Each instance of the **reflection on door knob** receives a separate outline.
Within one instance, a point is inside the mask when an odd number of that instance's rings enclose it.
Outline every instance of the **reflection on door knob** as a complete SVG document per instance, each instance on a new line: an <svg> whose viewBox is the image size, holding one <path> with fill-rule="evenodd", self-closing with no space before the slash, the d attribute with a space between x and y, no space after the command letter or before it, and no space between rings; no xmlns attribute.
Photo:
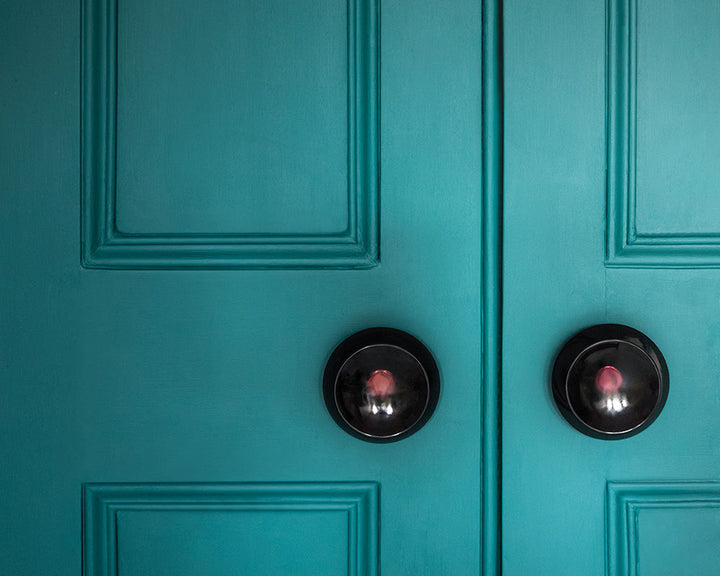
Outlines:
<svg viewBox="0 0 720 576"><path fill-rule="evenodd" d="M630 327L616 324L604 324L590 327L573 336L564 346L558 355L554 366L552 378L552 390L555 401L564 418L578 430L592 437L610 440L624 438L638 433L648 427L659 415L666 401L669 387L669 372L662 353L646 335Z"/></svg>
<svg viewBox="0 0 720 576"><path fill-rule="evenodd" d="M353 436L369 442L393 442L409 436L421 428L429 419L435 408L439 397L440 383L439 373L432 355L420 341L405 332L389 328L370 328L357 333L344 340L333 352L325 368L323 386L325 403L331 415L338 425Z"/></svg>

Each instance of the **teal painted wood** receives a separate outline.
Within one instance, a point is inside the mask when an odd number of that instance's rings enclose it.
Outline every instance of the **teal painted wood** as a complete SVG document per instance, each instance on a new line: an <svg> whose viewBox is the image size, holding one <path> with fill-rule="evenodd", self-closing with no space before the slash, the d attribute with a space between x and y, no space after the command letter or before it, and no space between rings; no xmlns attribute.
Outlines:
<svg viewBox="0 0 720 576"><path fill-rule="evenodd" d="M672 82L672 71L688 66L700 95L717 89L719 77L703 73L717 60L705 39L717 37L716 2L637 2L638 13L647 15L637 47L658 45L668 40L658 22L672 28L687 8L702 25L694 40L681 33L663 53L645 52L635 73L639 87L648 85L665 63L669 74L657 101L646 94L633 104L613 90L617 81L630 82L617 65L627 57L624 42L615 36L625 2L534 2L507 0L503 7L504 82L503 213L502 555L504 576L603 576L629 573L608 559L615 557L606 508L607 482L671 485L720 478L717 376L720 372L720 303L717 298L718 271L705 253L675 237L669 251L660 243L620 262L607 253L607 243L628 215L607 209L608 181L625 186L627 149L620 155L614 147L626 135L624 122L635 117L650 131L661 113L692 126L715 111L708 103L678 108L657 104L688 92L687 84ZM550 377L555 357L563 343L579 329L598 323L624 323L648 334L663 352L670 370L670 395L660 418L638 436L611 443L584 436L565 422L553 402ZM714 500L696 509L672 508L639 511L639 574L714 574L720 570L714 548L699 541L684 552L663 541L686 543L707 532L717 518ZM682 171L683 167L666 149L693 144L679 134L678 139L652 144L645 135L645 164L638 164L638 202L664 198L664 190L640 190L648 160ZM684 176L700 185L687 189L673 189L673 203L692 197L687 214L714 206L717 200L701 184L716 167ZM645 233L657 225L665 206L644 221ZM697 233L708 236L707 218L698 219ZM667 549L678 555L661 567ZM690 49L699 51L695 60L682 59ZM611 39L611 60L607 61L608 33ZM682 226L690 226L692 219L683 215ZM663 62L669 52L678 55Z"/></svg>
<svg viewBox="0 0 720 576"><path fill-rule="evenodd" d="M640 7L638 0L613 0L608 3L608 203L607 262L608 266L690 267L718 267L720 263L720 231L711 215L718 211L715 203L717 175L713 160L720 145L717 135L718 120L713 108L719 94L716 81L696 83L696 78L717 78L718 70L714 64L720 54L716 31L705 23L717 21L718 13L715 4L698 2L692 6L672 1ZM657 54L663 46L674 46L674 54ZM638 57L638 41L644 49ZM638 187L643 201L639 204Z"/></svg>
<svg viewBox="0 0 720 576"><path fill-rule="evenodd" d="M324 49L347 52L343 82L330 88L339 90L336 131L349 132L335 153L347 164L333 181L324 172L302 189L298 183L305 172L311 171L313 158L304 153L313 141L327 135L312 132L322 118L309 119L293 141L291 114L306 115L301 99L293 92L265 115L286 114L287 118L276 137L286 141L287 156L274 155L275 160L295 166L287 184L280 177L267 181L282 166L267 169L263 182L243 174L256 165L273 165L257 140L247 144L241 137L248 128L235 120L238 133L216 143L213 155L241 165L216 186L229 188L214 197L236 207L234 214L230 207L203 218L199 213L209 201L194 202L193 212L181 221L180 229L169 228L167 211L182 212L193 197L202 198L209 193L205 182L219 179L219 160L202 153L209 146L201 140L189 143L198 171L187 197L177 194L182 180L156 166L169 157L156 150L184 136L176 127L179 118L192 114L194 104L177 97L176 112L156 134L149 129L163 115L153 108L134 110L138 120L121 111L142 95L118 85L119 70L137 68L142 61L152 59L160 41L149 37L132 52L133 41L118 42L119 21L131 28L133 16L120 17L117 0L86 0L83 4L82 122L83 178L83 264L89 268L368 268L378 264L378 83L379 33L377 0L350 0L342 7L348 21L336 26L343 41ZM248 89L240 76L224 107L215 106L219 126L232 121L236 98L244 97L249 111L242 119L246 122L263 113L259 104L276 92L260 82ZM167 40L168 58L203 59L192 51L207 31L189 26L187 31ZM267 29L260 38L279 28L275 20L281 4L264 12L245 2L245 11L256 18L255 26ZM339 198L345 209L341 227L313 231L312 226L337 218L331 207L315 206L321 198ZM148 82L160 83L165 66L147 67L152 70L136 90L149 92ZM282 65L299 47L287 39L273 56ZM240 71L261 76L260 62L250 52ZM307 42L311 33L320 38L328 32L303 22L296 24ZM127 197L125 211L132 213L121 221L117 204ZM118 166L118 145L132 163ZM273 214L289 212L280 230ZM124 130L138 138L125 144L119 132ZM323 112L322 93L314 95L318 114ZM143 156L149 156L148 176L141 173ZM195 98L212 102L211 92L199 92ZM274 189L284 190L295 185L273 202ZM138 6L143 17L152 12L147 6ZM208 81L229 83L232 79L225 76ZM147 26L150 34L160 35L151 22ZM150 201L157 197L166 197L165 204ZM118 172L129 173L118 185ZM133 30L124 35L138 43ZM198 80L189 77L186 90ZM326 180L338 185L321 188ZM255 129L259 132L268 129L260 123ZM180 15L176 24L187 26ZM183 14L174 8L168 8L172 14ZM297 90L287 79L288 90ZM270 194L271 201L257 202ZM127 92L130 104L122 102ZM169 159L181 165L188 161ZM194 18L190 9L185 18ZM120 1L120 7L133 4ZM129 154L138 147L140 154Z"/></svg>
<svg viewBox="0 0 720 576"><path fill-rule="evenodd" d="M482 575L501 574L501 509L500 504L501 482L501 424L500 413L502 320L501 316L502 282L502 165L502 45L501 36L502 0L483 2L483 177L483 307L482 312L483 346L482 353L483 417L482 556Z"/></svg>
<svg viewBox="0 0 720 576"><path fill-rule="evenodd" d="M379 492L377 483L265 483L261 484L87 484L83 486L83 572L89 576L116 576L121 573L194 574L203 571L219 574L257 573L328 574L346 573L350 576L372 576L378 574L379 510Z"/></svg>
<svg viewBox="0 0 720 576"><path fill-rule="evenodd" d="M718 529L720 514L720 484L716 482L630 483L610 482L607 489L608 576L640 576L646 574L694 574L710 576L716 572L720 557L717 544L720 533ZM648 521L641 522L641 514L649 517Z"/></svg>
<svg viewBox="0 0 720 576"><path fill-rule="evenodd" d="M497 301L483 299L483 285L496 290L497 264L495 253L498 222L483 222L482 3L468 0L381 4L378 51L380 80L377 133L380 142L378 216L381 264L365 269L328 269L328 258L310 261L305 269L249 270L217 266L216 251L180 269L135 268L97 269L82 266L83 115L81 3L62 0L51 5L5 4L0 10L1 107L0 224L0 460L0 517L12 522L0 522L0 572L21 576L82 574L81 485L172 484L376 483L380 488L380 572L387 574L480 574L483 530L483 492L492 493L482 460L498 449L481 434L493 414L495 381L483 389L482 378L496 373L497 350L482 334L497 335ZM329 352L350 333L374 325L394 326L418 336L432 351L440 367L443 391L437 410L424 429L398 444L370 445L344 434L325 412L320 378ZM143 576L142 561L171 567L174 535L197 529L198 555L205 556L213 535L238 529L232 516L155 515L127 512L120 520L119 547L137 551L121 558L124 568ZM173 22L147 14L183 6L161 0L143 4L120 0L116 6L133 28L118 29L118 42L148 35L139 26L149 23L161 32ZM246 4L211 2L195 22L224 32ZM337 215L332 197L320 210L316 230L299 217L286 223L304 234L333 229ZM344 14L347 1L291 3L294 8ZM320 512L322 534L348 535L333 513ZM139 545L142 533L163 533L155 560ZM494 170L484 200L497 211L497 156L488 155ZM173 190L184 219L192 216L193 192ZM207 174L207 166L190 158L183 166L193 181ZM170 58L164 74L181 76L192 65ZM172 224L173 210L142 214L159 225ZM139 224L120 192L122 226ZM222 154L222 146L208 138L198 156ZM122 74L117 87L119 114L128 96ZM202 209L189 228L206 226L211 218ZM118 149L129 143L119 116ZM218 572L238 562L211 558ZM136 109L153 106L137 91ZM208 179L208 197L220 195L214 180ZM254 226L271 230L275 220L254 222ZM331 37L348 23L338 16ZM290 514L290 532L303 521ZM222 214L216 230L229 221L233 214ZM173 95L187 105L191 94ZM159 167L163 170L179 162L177 157ZM321 158L311 168L322 174ZM299 148L306 140L291 138Z"/></svg>

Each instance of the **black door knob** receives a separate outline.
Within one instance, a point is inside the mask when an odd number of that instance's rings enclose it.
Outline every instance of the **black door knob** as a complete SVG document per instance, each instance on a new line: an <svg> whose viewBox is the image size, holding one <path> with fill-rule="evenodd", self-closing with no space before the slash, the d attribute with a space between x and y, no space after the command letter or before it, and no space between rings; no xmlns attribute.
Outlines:
<svg viewBox="0 0 720 576"><path fill-rule="evenodd" d="M561 413L568 422L578 430L592 437L610 440L624 438L638 433L648 427L659 415L667 399L669 386L669 373L664 357L652 340L639 331L624 325L604 324L586 328L572 337L564 346L557 357L552 374L552 390L555 401Z"/></svg>
<svg viewBox="0 0 720 576"><path fill-rule="evenodd" d="M392 442L405 438L418 430L428 421L436 406L439 396L440 382L438 369L432 356L424 344L409 334L392 328L370 328L357 333L344 340L332 353L325 369L323 383L324 398L328 410L338 425L353 436L369 442Z"/></svg>

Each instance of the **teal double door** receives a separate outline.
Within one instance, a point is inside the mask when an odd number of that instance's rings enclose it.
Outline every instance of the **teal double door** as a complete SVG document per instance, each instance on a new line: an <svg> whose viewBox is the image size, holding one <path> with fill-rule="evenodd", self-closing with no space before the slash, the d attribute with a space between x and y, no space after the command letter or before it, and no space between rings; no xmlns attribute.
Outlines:
<svg viewBox="0 0 720 576"><path fill-rule="evenodd" d="M130 0L61 1L53 3L4 3L1 12L0 164L2 293L0 305L0 571L9 575L172 576L279 575L471 575L636 576L717 574L720 489L718 363L720 355L718 132L720 6L715 2L621 0L391 3L378 0L153 2ZM548 378L561 343L582 327L607 322L628 324L648 334L664 353L671 371L668 403L656 422L636 437L610 442L584 436L565 422L553 404ZM426 344L440 368L441 392L436 411L422 430L398 442L375 444L352 437L335 424L324 405L321 378L331 352L347 335L375 325L406 330Z"/></svg>

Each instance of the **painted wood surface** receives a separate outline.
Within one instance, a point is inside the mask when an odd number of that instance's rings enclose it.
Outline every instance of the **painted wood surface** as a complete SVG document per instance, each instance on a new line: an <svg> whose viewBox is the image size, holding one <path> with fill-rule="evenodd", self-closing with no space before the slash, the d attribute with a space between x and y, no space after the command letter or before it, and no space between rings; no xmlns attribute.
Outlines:
<svg viewBox="0 0 720 576"><path fill-rule="evenodd" d="M498 220L483 223L483 206L498 210L497 197L482 192L497 186L497 115L482 116L483 85L498 108L496 75L483 76L482 40L497 41L492 18L483 20L480 1L381 3L374 0L278 2L60 1L52 3L4 3L0 8L2 87L0 94L1 294L0 361L0 572L17 576L82 574L84 528L85 552L99 551L102 564L85 563L86 574L226 573L480 574L482 529L494 535L495 503L483 510L482 495L494 495L493 464L483 467L482 458L496 456L494 416L495 392L483 388L482 371L494 387L497 341L482 336L497 325L497 295L482 292L497 280ZM377 446L354 439L337 427L324 408L320 382L328 355L348 334L377 325L403 329L425 342L439 364L443 390L437 410L424 429L402 442ZM219 509L232 508L238 496L214 487L283 486L287 483L326 493L321 504L310 498L301 512L263 503L263 514L210 511L197 503L213 497ZM334 512L335 488L346 483L377 486L377 507L361 540L345 512ZM115 487L142 496L148 486L148 506L119 512L116 533L93 514L129 500L113 501ZM231 554L232 538L249 538L238 549L257 553L255 564ZM176 485L200 487L197 500L172 491ZM362 562L350 560L355 541L369 550ZM116 542L114 560L101 551ZM484 552L492 565L495 546ZM484 149L482 135L495 138ZM298 545L306 555L297 565Z"/></svg>
<svg viewBox="0 0 720 576"><path fill-rule="evenodd" d="M607 500L608 575L613 576L638 576L642 574L697 574L701 576L710 576L715 573L720 562L720 551L717 545L720 534L720 485L716 482L645 482L621 483L609 482Z"/></svg>
<svg viewBox="0 0 720 576"><path fill-rule="evenodd" d="M720 301L716 237L719 232L717 162L709 160L720 142L720 116L717 111L719 6L713 1L636 0L528 2L504 1L504 70L503 421L503 575L566 576L718 574L716 488L707 489L720 475L719 447ZM643 331L656 342L667 360L670 374L670 395L661 416L640 435L612 443L583 436L563 420L553 403L549 380L555 357L564 342L579 329L599 323L623 323Z"/></svg>
<svg viewBox="0 0 720 576"><path fill-rule="evenodd" d="M83 5L82 38L82 71L83 263L89 268L365 268L378 262L378 154L379 16L377 0L304 3L268 2L218 2L201 6L102 0L87 0Z"/></svg>
<svg viewBox="0 0 720 576"><path fill-rule="evenodd" d="M148 509L119 511L120 571L184 570L194 562L221 571L241 566L224 538L272 527L260 568L285 573L305 540L293 537L307 512L291 511L287 522L227 511L252 487L295 486L324 494L308 504L326 547L312 540L304 566L334 566L351 556L352 528L334 512L332 486L377 486L377 517L370 515L370 558L345 568L394 574L494 574L500 550L505 575L587 576L670 573L715 574L717 509L720 316L715 187L718 6L708 0L612 0L482 3L462 0L414 5L366 0L293 3L211 3L172 9L169 3L99 2L3 5L0 164L3 272L0 332L0 455L0 517L0 567L19 576L81 573L83 534L111 534L81 512L102 509L115 486L156 493ZM422 339L438 360L444 388L437 411L424 430L398 444L369 445L344 434L325 413L319 384L325 360L334 346L351 333L376 324L404 329ZM661 348L670 366L670 398L660 418L639 436L612 443L584 437L564 422L553 405L548 378L557 349L576 330L600 322L623 322L646 332ZM499 510L494 471L498 403L502 403L502 549L492 546ZM497 342L498 310L500 224L503 228L503 341ZM199 486L203 497L180 497L163 510L180 486ZM208 512L204 498L215 495L226 512ZM156 557L141 544L153 532L157 537ZM494 387L502 349L502 399ZM234 486L238 492L217 497L217 486ZM186 533L200 530L194 554ZM95 508L88 504L92 489L102 494ZM501 153L504 199L498 203ZM232 22L248 32L236 38Z"/></svg>
<svg viewBox="0 0 720 576"><path fill-rule="evenodd" d="M117 576L121 574L192 575L200 573L225 574L285 574L373 576L378 574L378 555L379 529L378 504L379 486L372 483L331 483L167 484L87 484L83 486L83 564L85 573L92 576Z"/></svg>

